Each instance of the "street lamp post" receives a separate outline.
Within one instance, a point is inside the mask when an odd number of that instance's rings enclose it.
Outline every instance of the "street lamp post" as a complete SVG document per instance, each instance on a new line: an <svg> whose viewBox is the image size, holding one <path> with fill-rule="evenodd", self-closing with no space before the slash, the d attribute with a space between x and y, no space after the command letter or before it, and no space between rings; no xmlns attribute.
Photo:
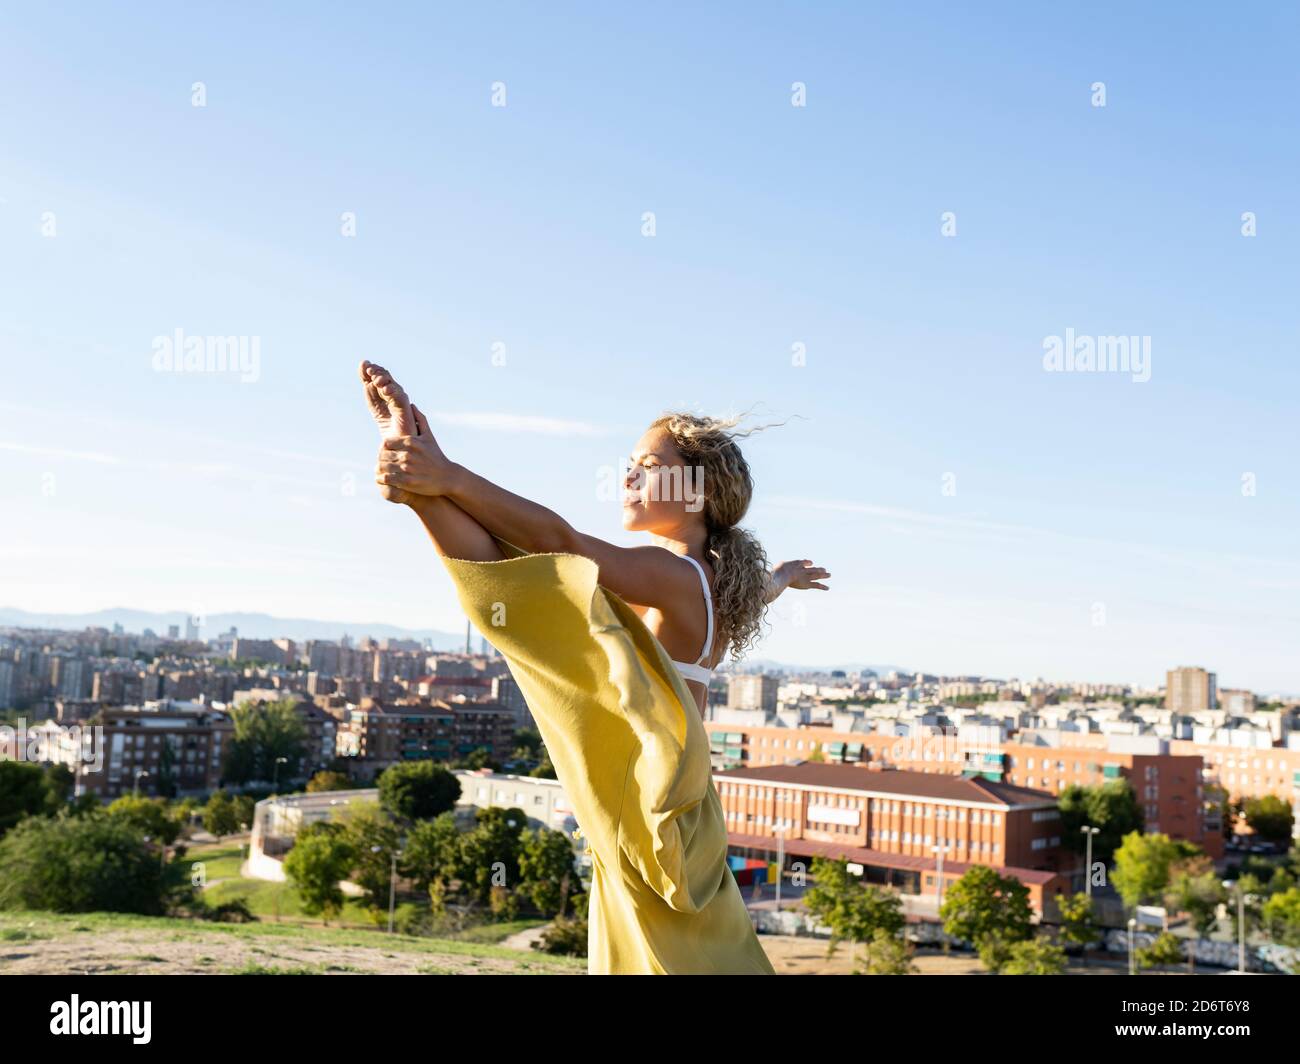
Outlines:
<svg viewBox="0 0 1300 1064"><path fill-rule="evenodd" d="M139 797L139 782L142 777L148 777L150 774L148 770L137 770L135 774L133 791L135 797Z"/></svg>
<svg viewBox="0 0 1300 1064"><path fill-rule="evenodd" d="M1238 970L1243 973L1246 971L1245 933L1245 915L1244 911L1245 893L1238 884L1238 947Z"/></svg>
<svg viewBox="0 0 1300 1064"><path fill-rule="evenodd" d="M1132 975L1136 974L1135 969L1134 937L1137 922L1135 918L1131 917L1128 922L1128 944L1129 966L1129 974Z"/></svg>
<svg viewBox="0 0 1300 1064"><path fill-rule="evenodd" d="M288 757L280 756L275 759L275 766L273 776L273 793L278 792L278 774L280 765L288 762Z"/></svg>
<svg viewBox="0 0 1300 1064"><path fill-rule="evenodd" d="M396 869L397 859L404 852L400 849L394 849L391 854L389 911L388 926L388 933L392 934L394 930L395 898ZM382 852L382 846L375 845L370 848L375 853Z"/></svg>
<svg viewBox="0 0 1300 1064"><path fill-rule="evenodd" d="M1091 854L1093 837L1098 834L1100 829L1092 826L1084 826L1079 830L1086 835L1085 888L1086 894L1089 900L1091 899Z"/></svg>
<svg viewBox="0 0 1300 1064"><path fill-rule="evenodd" d="M395 895L396 874L397 860L400 855L401 857L403 851L399 849L395 849L392 854L391 862L390 885L390 894L389 913L388 931L391 935L394 931Z"/></svg>
<svg viewBox="0 0 1300 1064"><path fill-rule="evenodd" d="M944 883L943 872L944 854L949 851L950 847L945 844L941 846L936 844L932 848L932 852L937 853L937 906L936 913L937 915L942 906Z"/></svg>
<svg viewBox="0 0 1300 1064"><path fill-rule="evenodd" d="M1223 885L1226 889L1235 890L1237 895L1238 909L1238 972L1243 974L1247 972L1245 921L1245 912L1244 908L1247 898L1247 894L1242 888L1239 880L1224 880ZM1250 900L1255 901L1254 895L1250 895Z"/></svg>
<svg viewBox="0 0 1300 1064"><path fill-rule="evenodd" d="M784 829L777 835L778 853L775 888L775 912L779 913L781 901L781 889L783 877L784 865Z"/></svg>

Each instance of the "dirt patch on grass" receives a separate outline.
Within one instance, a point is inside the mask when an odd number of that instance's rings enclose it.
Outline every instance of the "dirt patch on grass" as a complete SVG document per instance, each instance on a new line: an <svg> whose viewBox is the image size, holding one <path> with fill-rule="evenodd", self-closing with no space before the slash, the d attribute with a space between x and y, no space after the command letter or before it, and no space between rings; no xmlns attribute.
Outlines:
<svg viewBox="0 0 1300 1064"><path fill-rule="evenodd" d="M182 936L131 930L95 930L29 942L0 943L0 974L328 974L580 974L573 969L549 963L546 957L524 953L482 957L439 951L433 943L417 950L391 949L383 945L328 944L272 936L249 938L195 931Z"/></svg>

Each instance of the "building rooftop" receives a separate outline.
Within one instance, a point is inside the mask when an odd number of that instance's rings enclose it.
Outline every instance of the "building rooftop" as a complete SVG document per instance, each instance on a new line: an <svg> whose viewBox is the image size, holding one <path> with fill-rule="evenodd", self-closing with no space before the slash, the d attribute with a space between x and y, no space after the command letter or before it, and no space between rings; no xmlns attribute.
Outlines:
<svg viewBox="0 0 1300 1064"><path fill-rule="evenodd" d="M759 781L819 788L829 788L924 798L941 801L956 801L1005 805L1056 805L1056 797L1050 793L981 778L974 778L900 770L874 770L848 765L805 761L801 763L714 771L714 780Z"/></svg>

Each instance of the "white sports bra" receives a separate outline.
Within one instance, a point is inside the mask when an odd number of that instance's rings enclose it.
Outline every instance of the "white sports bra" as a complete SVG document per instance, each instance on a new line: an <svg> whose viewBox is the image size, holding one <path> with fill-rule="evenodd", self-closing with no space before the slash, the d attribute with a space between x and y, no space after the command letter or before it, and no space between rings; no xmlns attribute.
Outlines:
<svg viewBox="0 0 1300 1064"><path fill-rule="evenodd" d="M695 663L671 662L686 679L698 681L708 687L713 671L700 664L707 659L711 650L714 628L712 597L704 569L696 560L688 555L683 555L684 559L689 562L697 569L703 589L707 613L707 634L703 650Z"/></svg>

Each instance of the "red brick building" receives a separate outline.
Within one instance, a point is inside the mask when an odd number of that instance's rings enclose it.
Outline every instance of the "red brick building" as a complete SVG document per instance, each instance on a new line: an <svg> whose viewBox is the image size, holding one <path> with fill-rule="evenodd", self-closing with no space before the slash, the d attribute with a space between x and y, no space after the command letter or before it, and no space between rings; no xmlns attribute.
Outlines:
<svg viewBox="0 0 1300 1064"><path fill-rule="evenodd" d="M827 727L759 727L708 722L706 728L710 735L715 771L737 766L754 767L783 764L797 759L822 759L827 763L869 768L883 767L919 773L979 777L1058 795L1070 784L1093 787L1118 779L1127 779L1141 805L1148 830L1193 842L1215 859L1223 856L1223 836L1216 810L1206 800L1202 758L1185 744L1144 737L1061 732L982 742L941 733L904 737L875 733L836 731Z"/></svg>
<svg viewBox="0 0 1300 1064"><path fill-rule="evenodd" d="M960 877L972 865L984 865L1020 879L1029 889L1032 905L1041 915L1045 900L1069 888L1069 876L1061 872L1077 860L1062 849L1060 815L1053 795L987 779L894 770L873 771L851 765L808 762L716 771L713 778L725 813L731 847L746 851L743 855L775 861L780 837L786 857L813 856L841 857L862 866L864 878L911 893L935 893L937 884L938 847L944 847L943 876L946 884Z"/></svg>

